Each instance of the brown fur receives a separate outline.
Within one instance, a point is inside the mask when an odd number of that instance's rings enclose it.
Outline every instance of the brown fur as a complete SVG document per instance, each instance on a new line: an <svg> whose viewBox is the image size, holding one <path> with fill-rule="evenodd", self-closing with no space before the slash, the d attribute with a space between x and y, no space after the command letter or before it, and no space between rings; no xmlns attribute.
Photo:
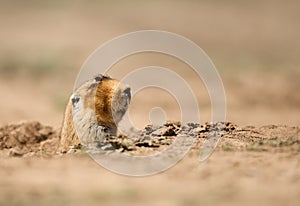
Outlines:
<svg viewBox="0 0 300 206"><path fill-rule="evenodd" d="M114 88L120 83L116 80L110 79L105 79L101 82L100 82L99 86L96 92L95 105L95 109L96 113L97 121L100 122L107 124L107 126L112 127L116 127L116 125L113 118L112 111L110 105L112 105L112 100L114 93Z"/></svg>
<svg viewBox="0 0 300 206"><path fill-rule="evenodd" d="M105 76L99 75L102 77L101 81L95 83L95 79L90 80L85 83L74 92L84 97L83 102L85 109L89 108L94 110L95 112L98 124L108 128L112 133L116 133L116 124L119 122L115 122L113 117L111 105L114 98L121 98L115 95L116 92L123 91L127 86L122 84L118 81ZM72 102L71 98L70 98L66 108L61 133L61 138L60 142L59 151L64 153L73 148L81 148L81 143L79 137L77 136L73 121L73 111ZM89 125L89 122L85 123Z"/></svg>
<svg viewBox="0 0 300 206"><path fill-rule="evenodd" d="M76 133L75 128L73 122L72 108L72 104L70 100L69 101L66 108L64 116L63 125L61 132L60 139L59 152L63 152L63 153L67 152L70 148L70 147L79 148L81 144L80 145L80 141Z"/></svg>

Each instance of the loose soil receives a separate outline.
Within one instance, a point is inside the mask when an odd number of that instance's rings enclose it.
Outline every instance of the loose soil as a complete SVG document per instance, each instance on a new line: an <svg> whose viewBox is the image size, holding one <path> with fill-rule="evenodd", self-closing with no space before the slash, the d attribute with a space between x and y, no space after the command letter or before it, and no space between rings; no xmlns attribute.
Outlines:
<svg viewBox="0 0 300 206"><path fill-rule="evenodd" d="M216 150L229 151L260 151L283 152L300 152L300 131L299 127L280 126L272 125L264 126L257 128L252 126L240 127L229 122L223 122L212 124L207 123L203 125L195 123L189 123L186 125L181 125L177 122L168 122L161 126L147 125L143 130L136 132L131 136L125 136L121 134L116 137L112 137L108 139L115 150L128 153L132 155L145 155L154 152L160 151L170 145L171 145L176 136L184 134L195 138L194 144L192 149L199 150L205 139L209 138L210 132L217 132L220 136L220 141ZM18 124L12 124L0 127L0 149L2 156L17 156L21 157L36 156L51 156L60 155L57 151L59 140L59 131L49 126L45 126L38 122L25 122ZM84 149L80 150L73 150L69 152L84 153Z"/></svg>
<svg viewBox="0 0 300 206"><path fill-rule="evenodd" d="M300 128L296 127L270 125L257 128L252 126L240 127L231 123L206 124L202 125L192 123L184 126L185 130L197 140L186 157L174 167L160 174L143 178L135 178L118 175L106 170L97 164L82 150L70 154L57 154L56 150L59 139L59 132L38 122L22 122L24 123L6 125L0 128L0 151L1 155L0 176L5 178L0 178L0 205L100 205L196 205L241 205L253 205L259 202L264 205L298 205L300 198ZM137 136L127 137L120 135L109 140L120 152L136 155L157 151L169 145L180 134L182 127L177 123L167 123L160 127L147 126L141 132L139 138ZM213 155L203 163L198 161L200 147L211 130L222 132L222 137Z"/></svg>

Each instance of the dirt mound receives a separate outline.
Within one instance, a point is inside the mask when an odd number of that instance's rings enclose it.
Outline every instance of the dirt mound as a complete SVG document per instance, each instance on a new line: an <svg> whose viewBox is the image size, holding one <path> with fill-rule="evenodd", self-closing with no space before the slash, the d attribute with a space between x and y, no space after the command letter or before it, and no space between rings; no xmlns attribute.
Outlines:
<svg viewBox="0 0 300 206"><path fill-rule="evenodd" d="M194 137L195 141L192 148L198 150L201 148L206 139L210 138L210 134L212 134L217 131L221 137L216 150L231 151L255 151L259 152L264 151L278 152L283 151L300 152L300 127L294 127L275 125L269 125L257 128L252 126L241 127L229 122L221 122L213 124L207 123L202 125L195 123L189 123L186 125L179 125L181 124L176 122L174 123L170 122L159 127L155 127L151 125L146 126L145 129L129 137L124 136L112 137L109 141L117 148L121 151L136 155L144 155L154 151L159 151L170 145L175 138L180 134L185 134Z"/></svg>
<svg viewBox="0 0 300 206"><path fill-rule="evenodd" d="M49 126L45 126L38 122L25 122L18 124L12 124L0 127L0 150L2 153L2 155L17 156L21 156L25 155L29 156L34 155L50 155L54 154L56 150L59 137L57 132L53 128Z"/></svg>
<svg viewBox="0 0 300 206"><path fill-rule="evenodd" d="M278 126L274 125L265 126L258 128L251 126L241 128L234 124L229 122L223 122L212 124L207 123L202 125L195 123L190 123L183 125L177 122L168 122L161 126L147 125L143 130L134 132L129 136L120 135L117 137L111 137L107 140L111 143L110 148L117 149L118 152L125 152L134 155L144 155L162 150L170 145L178 135L188 135L195 138L193 149L199 150L211 132L218 132L222 138L220 140L216 150L231 151L243 151L243 150L260 152L263 151L283 151L300 152L300 131L299 127ZM56 152L59 140L59 132L49 126L45 126L38 122L23 122L25 123L7 125L0 128L0 156L53 156ZM74 152L82 152L82 150L77 150Z"/></svg>

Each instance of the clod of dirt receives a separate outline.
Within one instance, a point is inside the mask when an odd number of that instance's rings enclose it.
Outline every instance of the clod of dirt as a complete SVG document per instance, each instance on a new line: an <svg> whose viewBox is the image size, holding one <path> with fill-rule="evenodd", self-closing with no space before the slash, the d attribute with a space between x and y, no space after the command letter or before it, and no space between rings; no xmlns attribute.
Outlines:
<svg viewBox="0 0 300 206"><path fill-rule="evenodd" d="M0 127L0 151L5 152L10 156L23 156L27 154L36 155L47 155L47 154L51 155L55 153L57 146L59 137L57 131L53 130L53 127L45 126L38 122L24 122L19 124L13 124Z"/></svg>

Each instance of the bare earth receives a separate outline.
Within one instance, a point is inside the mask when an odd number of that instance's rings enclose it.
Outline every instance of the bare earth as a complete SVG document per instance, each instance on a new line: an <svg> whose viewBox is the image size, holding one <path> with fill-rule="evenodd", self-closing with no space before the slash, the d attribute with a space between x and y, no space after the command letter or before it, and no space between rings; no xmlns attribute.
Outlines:
<svg viewBox="0 0 300 206"><path fill-rule="evenodd" d="M58 141L58 135L56 131L37 122L24 122L19 124L9 125L0 128L1 176L6 178L0 178L0 205L80 205L84 204L93 205L103 204L108 205L216 205L240 205L242 201L244 205L298 205L300 198L300 127L294 127L270 125L257 128L253 127L239 127L230 123L220 123L216 125L207 124L203 125L191 124L190 129L196 140L191 150L185 158L174 167L158 175L140 178L127 177L115 174L101 167L95 162L83 151L78 151L74 154L59 154L55 153ZM132 155L145 154L145 151L157 151L162 147L171 143L180 131L177 124L169 123L160 128L151 130L149 125L141 134L142 138L128 145L122 136L112 140L118 147L120 152L127 152ZM207 135L208 129L221 127L222 137L216 150L210 158L204 162L199 162L200 147Z"/></svg>

